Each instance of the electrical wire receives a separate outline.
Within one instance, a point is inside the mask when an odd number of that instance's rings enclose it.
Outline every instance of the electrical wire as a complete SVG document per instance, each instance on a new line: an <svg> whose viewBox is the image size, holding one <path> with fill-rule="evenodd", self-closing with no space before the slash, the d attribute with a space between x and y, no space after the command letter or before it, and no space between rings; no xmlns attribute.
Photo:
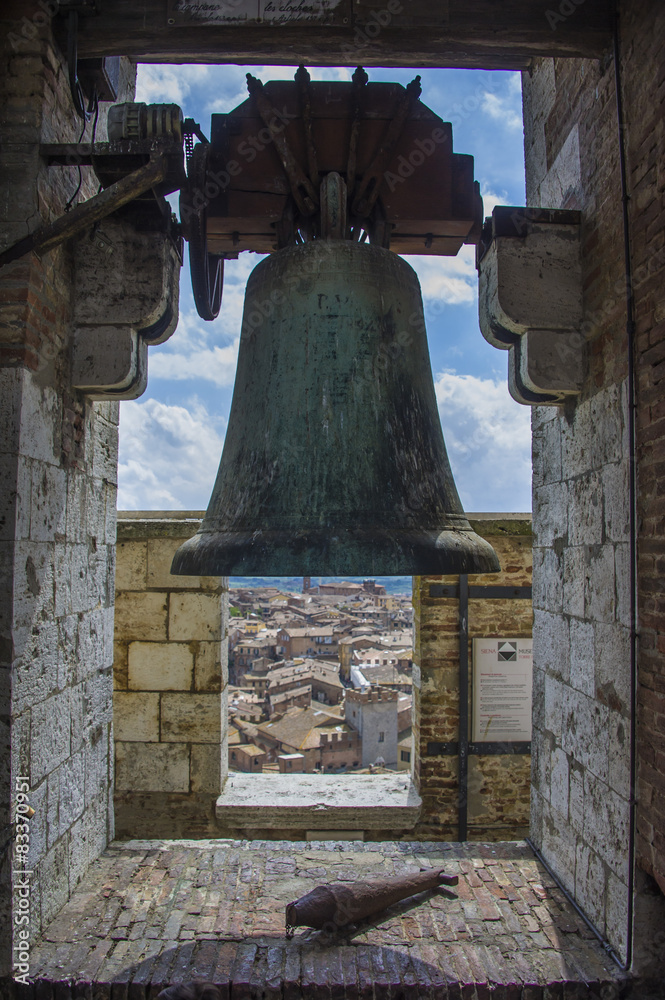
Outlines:
<svg viewBox="0 0 665 1000"><path fill-rule="evenodd" d="M94 117L91 141L91 145L94 144L99 115L99 104L96 89L94 89L88 106L91 114L94 108ZM78 182L77 187L65 206L64 211L65 213L69 212L72 207L74 202L80 191L82 184L82 172L80 162L77 166L78 174ZM82 142L90 116L84 120L83 126L78 141L79 145Z"/></svg>

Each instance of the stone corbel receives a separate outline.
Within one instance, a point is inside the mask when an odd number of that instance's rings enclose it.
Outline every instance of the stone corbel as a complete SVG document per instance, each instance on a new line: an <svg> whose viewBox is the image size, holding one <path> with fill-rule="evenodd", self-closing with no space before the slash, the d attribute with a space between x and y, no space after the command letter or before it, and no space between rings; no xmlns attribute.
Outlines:
<svg viewBox="0 0 665 1000"><path fill-rule="evenodd" d="M584 339L580 331L583 316L580 241L581 212L569 210L527 209L497 206L485 225L478 254L480 327L485 339L495 347L509 351L509 390L513 398L526 405L557 405L581 391L584 375Z"/></svg>
<svg viewBox="0 0 665 1000"><path fill-rule="evenodd" d="M163 343L174 332L178 318L179 275L181 264L179 245L162 225L146 225L139 215L136 219L126 213L107 217L94 232L83 234L73 242L74 275L73 290L74 295L71 364L72 385L92 399L135 399L144 392L147 384L147 349L149 344Z"/></svg>

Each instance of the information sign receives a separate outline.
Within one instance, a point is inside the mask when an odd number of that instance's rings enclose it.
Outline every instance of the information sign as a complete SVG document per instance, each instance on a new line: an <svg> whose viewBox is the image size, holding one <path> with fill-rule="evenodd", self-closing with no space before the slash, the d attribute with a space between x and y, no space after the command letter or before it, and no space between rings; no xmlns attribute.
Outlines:
<svg viewBox="0 0 665 1000"><path fill-rule="evenodd" d="M531 638L473 638L473 699L472 742L488 742L531 741L532 678L533 660Z"/></svg>

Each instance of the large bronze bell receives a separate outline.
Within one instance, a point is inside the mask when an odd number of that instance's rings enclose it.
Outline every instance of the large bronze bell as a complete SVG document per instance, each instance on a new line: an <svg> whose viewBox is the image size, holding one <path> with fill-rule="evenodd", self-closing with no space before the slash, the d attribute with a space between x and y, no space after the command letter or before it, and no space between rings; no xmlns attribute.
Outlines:
<svg viewBox="0 0 665 1000"><path fill-rule="evenodd" d="M340 239L317 239L278 251L257 264L248 281L233 400L220 467L207 513L197 534L177 549L172 572L190 575L387 575L497 572L500 564L491 546L472 530L464 514L449 465L436 404L418 279L412 268L396 254L382 247Z"/></svg>

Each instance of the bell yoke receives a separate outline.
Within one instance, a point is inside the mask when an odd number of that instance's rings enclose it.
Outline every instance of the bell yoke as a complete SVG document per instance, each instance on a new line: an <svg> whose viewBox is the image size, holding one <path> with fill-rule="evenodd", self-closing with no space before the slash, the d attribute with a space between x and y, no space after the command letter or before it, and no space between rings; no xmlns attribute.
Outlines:
<svg viewBox="0 0 665 1000"><path fill-rule="evenodd" d="M415 271L394 251L454 254L464 242L476 242L482 214L471 158L453 154L449 127L418 101L418 79L404 89L391 84L367 85L365 71L357 70L352 84L311 84L301 68L294 83L262 86L250 78L250 100L215 126L206 169L216 170L214 138L223 134L222 160L247 140L252 115L269 122L275 100L293 120L252 164L252 178L235 177L222 202L208 203L198 228L207 232L204 258L195 273L210 273L210 258L236 255L242 249L272 250L251 273L247 286L234 393L221 462L209 506L198 533L176 551L172 572L189 575L387 575L497 572L500 564L492 547L473 531L463 512L448 461L435 398L420 288ZM281 210L272 227L271 244L265 247L261 228L270 229L270 219L259 216L277 201ZM393 183L407 163L411 173L406 184ZM330 119L331 93L338 97L337 118ZM256 189L254 201L239 194L252 183ZM332 144L330 130L339 140L346 131L347 143ZM194 202L191 190L182 193L190 207Z"/></svg>

